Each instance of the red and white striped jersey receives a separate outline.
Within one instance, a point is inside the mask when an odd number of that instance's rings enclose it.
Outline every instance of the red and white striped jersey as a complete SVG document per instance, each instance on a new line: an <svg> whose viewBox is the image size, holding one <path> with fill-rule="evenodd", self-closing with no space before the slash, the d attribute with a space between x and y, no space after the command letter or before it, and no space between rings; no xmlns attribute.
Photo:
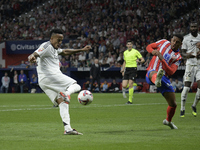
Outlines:
<svg viewBox="0 0 200 150"><path fill-rule="evenodd" d="M170 73L171 71L175 72L180 64L182 58L179 51L180 50L174 51L171 49L171 45L170 41L163 39L158 41L155 43L151 43L154 45L153 49L157 49L163 56L164 58L165 59L161 61L158 57L159 56L153 56L147 69L148 70L152 70L159 71L159 69L163 69L165 73L165 75L173 75ZM147 50L148 52L148 47Z"/></svg>

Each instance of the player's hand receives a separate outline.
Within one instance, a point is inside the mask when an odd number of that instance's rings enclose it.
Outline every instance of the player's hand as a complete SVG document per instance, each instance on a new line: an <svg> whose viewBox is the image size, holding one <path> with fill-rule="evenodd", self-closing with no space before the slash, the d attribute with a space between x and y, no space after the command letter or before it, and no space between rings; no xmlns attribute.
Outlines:
<svg viewBox="0 0 200 150"><path fill-rule="evenodd" d="M86 51L87 51L93 48L89 45L88 45L86 46L81 50Z"/></svg>
<svg viewBox="0 0 200 150"><path fill-rule="evenodd" d="M198 57L200 55L200 51L198 51L197 54Z"/></svg>
<svg viewBox="0 0 200 150"><path fill-rule="evenodd" d="M200 49L200 43L199 41L196 45L197 48Z"/></svg>
<svg viewBox="0 0 200 150"><path fill-rule="evenodd" d="M196 45L197 48L200 49L200 43L199 41ZM197 52L197 56L199 59L200 53L200 51Z"/></svg>
<svg viewBox="0 0 200 150"><path fill-rule="evenodd" d="M36 61L36 57L32 54L28 56L28 61L32 63L35 63Z"/></svg>
<svg viewBox="0 0 200 150"><path fill-rule="evenodd" d="M159 52L160 51L154 50L152 51L152 55L157 56L158 56Z"/></svg>
<svg viewBox="0 0 200 150"><path fill-rule="evenodd" d="M121 75L124 76L124 71L123 70L119 71L123 74Z"/></svg>
<svg viewBox="0 0 200 150"><path fill-rule="evenodd" d="M186 56L187 60L189 58L194 58L195 56L193 52L189 52L191 53L187 53Z"/></svg>
<svg viewBox="0 0 200 150"><path fill-rule="evenodd" d="M161 61L162 60L164 59L164 58L160 52L159 51L157 55Z"/></svg>

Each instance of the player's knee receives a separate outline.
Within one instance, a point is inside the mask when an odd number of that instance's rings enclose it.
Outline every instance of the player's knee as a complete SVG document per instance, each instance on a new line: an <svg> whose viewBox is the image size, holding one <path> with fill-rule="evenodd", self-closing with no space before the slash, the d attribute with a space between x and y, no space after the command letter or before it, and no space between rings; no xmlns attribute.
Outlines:
<svg viewBox="0 0 200 150"><path fill-rule="evenodd" d="M191 86L191 82L187 81L186 80L184 86L186 87L190 87Z"/></svg>
<svg viewBox="0 0 200 150"><path fill-rule="evenodd" d="M122 83L122 87L125 88L127 87L127 85L123 85Z"/></svg>
<svg viewBox="0 0 200 150"><path fill-rule="evenodd" d="M172 107L177 107L177 106L176 102L173 102L168 105Z"/></svg>
<svg viewBox="0 0 200 150"><path fill-rule="evenodd" d="M80 85L76 83L77 84L73 84L75 92L77 92L81 90L81 86Z"/></svg>
<svg viewBox="0 0 200 150"><path fill-rule="evenodd" d="M174 102L172 107L177 107L177 103L175 102Z"/></svg>
<svg viewBox="0 0 200 150"><path fill-rule="evenodd" d="M80 91L81 90L81 86L78 84L77 85L77 91Z"/></svg>
<svg viewBox="0 0 200 150"><path fill-rule="evenodd" d="M200 100L200 88L197 88L196 97L197 100Z"/></svg>

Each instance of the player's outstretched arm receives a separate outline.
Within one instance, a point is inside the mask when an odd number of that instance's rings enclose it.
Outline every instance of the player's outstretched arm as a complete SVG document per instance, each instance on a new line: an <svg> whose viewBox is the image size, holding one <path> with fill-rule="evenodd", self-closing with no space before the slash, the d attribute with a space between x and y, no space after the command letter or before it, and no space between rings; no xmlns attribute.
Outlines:
<svg viewBox="0 0 200 150"><path fill-rule="evenodd" d="M39 54L35 52L33 53L32 54L28 56L28 61L34 63L36 62L37 57L39 57Z"/></svg>
<svg viewBox="0 0 200 150"><path fill-rule="evenodd" d="M193 52L187 53L187 50L185 49L181 49L181 55L183 59L187 59L196 57Z"/></svg>
<svg viewBox="0 0 200 150"><path fill-rule="evenodd" d="M64 55L65 57L65 55L69 55L80 52L85 51L89 51L91 48L92 47L88 45L83 48L81 49L63 49L62 53L60 53L60 55Z"/></svg>

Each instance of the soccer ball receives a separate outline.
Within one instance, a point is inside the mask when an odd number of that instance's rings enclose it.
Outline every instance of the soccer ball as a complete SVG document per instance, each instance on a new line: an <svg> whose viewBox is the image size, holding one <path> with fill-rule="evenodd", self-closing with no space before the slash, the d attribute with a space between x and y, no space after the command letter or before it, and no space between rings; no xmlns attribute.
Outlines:
<svg viewBox="0 0 200 150"><path fill-rule="evenodd" d="M78 102L83 105L87 105L91 103L93 100L93 96L91 92L87 90L83 90L79 92L78 97Z"/></svg>

